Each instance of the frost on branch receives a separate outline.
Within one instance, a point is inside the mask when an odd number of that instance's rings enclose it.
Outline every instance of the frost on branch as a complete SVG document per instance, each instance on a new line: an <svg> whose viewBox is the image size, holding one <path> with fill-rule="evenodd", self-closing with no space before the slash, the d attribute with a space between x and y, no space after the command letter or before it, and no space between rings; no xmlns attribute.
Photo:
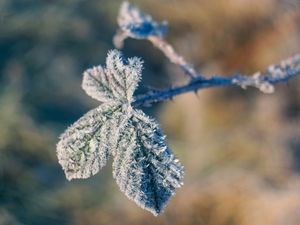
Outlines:
<svg viewBox="0 0 300 225"><path fill-rule="evenodd" d="M167 22L165 21L158 23L153 20L151 16L142 12L137 8L129 3L128 1L124 1L121 6L118 18L118 22L120 29L114 38L114 43L118 48L122 47L124 39L128 37L139 39L145 39L151 36L155 36L162 37L166 34L167 30Z"/></svg>
<svg viewBox="0 0 300 225"><path fill-rule="evenodd" d="M255 87L257 88L264 93L269 94L273 93L274 91L274 86L268 81L263 80L259 71L253 75L248 77L237 76L239 77L233 79L232 82L233 83L238 85L245 89L249 86Z"/></svg>
<svg viewBox="0 0 300 225"><path fill-rule="evenodd" d="M123 60L119 51L113 50L108 53L105 67L98 66L84 72L82 87L88 95L104 103L87 113L65 131L61 136L57 148L57 154L59 162L64 170L68 180L79 178L87 178L97 173L106 163L110 156L114 156L113 174L121 190L131 199L141 207L157 215L162 211L170 197L175 193L175 189L181 186L183 175L183 168L167 146L165 142L165 138L160 129L159 125L145 115L142 111L132 108L133 94L141 77L142 61L136 57Z"/></svg>
<svg viewBox="0 0 300 225"><path fill-rule="evenodd" d="M299 73L300 69L300 54L298 54L285 60L281 61L281 63L276 65L272 65L267 68L267 72L266 76L270 78L269 79L271 82L275 80L284 79L289 79L291 75Z"/></svg>
<svg viewBox="0 0 300 225"><path fill-rule="evenodd" d="M157 215L162 211L170 197L175 194L175 189L180 187L182 184L183 172L183 168L171 152L164 140L165 138L160 130L157 123L150 119L141 111L135 110L132 117L128 122L127 128L123 133L120 138L118 149L115 155L113 165L113 175L120 188L126 195L126 196L134 201L141 207L150 211L155 215Z"/></svg>
<svg viewBox="0 0 300 225"><path fill-rule="evenodd" d="M282 61L281 63L276 65L272 65L268 67L266 72L267 73L262 76L260 72L258 72L253 75L248 77L246 76L238 76L234 78L233 77L232 83L240 86L245 89L249 86L252 86L257 88L264 93L273 93L275 88L274 88L273 84L274 84L281 81L287 81L288 79L296 74L300 73L300 56L299 54Z"/></svg>

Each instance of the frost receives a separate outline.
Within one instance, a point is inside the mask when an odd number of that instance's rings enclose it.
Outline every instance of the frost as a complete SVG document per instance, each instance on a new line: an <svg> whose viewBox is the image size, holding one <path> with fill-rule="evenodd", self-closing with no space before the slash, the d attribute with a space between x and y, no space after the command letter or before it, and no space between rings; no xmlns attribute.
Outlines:
<svg viewBox="0 0 300 225"><path fill-rule="evenodd" d="M233 79L232 82L233 83L238 85L245 89L249 86L255 87L257 88L264 93L269 94L273 93L274 91L274 86L268 81L264 80L259 72L258 72L253 75L249 77L240 77L242 76Z"/></svg>
<svg viewBox="0 0 300 225"><path fill-rule="evenodd" d="M289 77L288 75L289 73L293 73L295 71L299 71L300 69L300 54L298 54L285 60L281 61L281 63L277 65L272 65L267 68L267 75L273 79L284 79Z"/></svg>
<svg viewBox="0 0 300 225"><path fill-rule="evenodd" d="M123 44L123 40L129 37L140 39L144 39L153 36L163 37L166 34L168 25L166 21L161 22L163 23L158 23L153 20L151 16L142 12L137 8L126 1L124 1L121 6L118 18L118 22L120 29L118 33L114 38L114 44L120 48Z"/></svg>
<svg viewBox="0 0 300 225"><path fill-rule="evenodd" d="M88 112L72 125L60 136L60 140L57 145L57 156L68 180L79 178L87 178L97 173L106 163L109 157L113 156L113 175L117 183L126 196L143 208L157 215L162 211L169 199L182 184L183 174L183 168L165 143L165 138L156 122L141 111L132 108L133 94L141 77L142 61L136 57L123 60L120 51L114 50L108 53L105 67L97 66L84 72L82 87L88 95L102 102L100 106Z"/></svg>
<svg viewBox="0 0 300 225"><path fill-rule="evenodd" d="M272 65L267 68L266 73L262 76L260 72L258 72L251 76L237 76L232 79L232 83L240 86L244 89L245 89L249 86L255 87L257 88L264 93L273 93L275 88L274 87L273 83L274 84L280 81L287 81L290 77L295 76L295 74L299 73L300 69L300 56L299 54L282 61L281 62L281 63L277 65Z"/></svg>

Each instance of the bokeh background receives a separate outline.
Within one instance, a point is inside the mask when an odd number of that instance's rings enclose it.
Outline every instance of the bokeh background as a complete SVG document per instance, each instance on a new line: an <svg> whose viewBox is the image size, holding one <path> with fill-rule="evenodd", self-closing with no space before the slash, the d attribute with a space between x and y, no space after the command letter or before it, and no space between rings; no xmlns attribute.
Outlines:
<svg viewBox="0 0 300 225"><path fill-rule="evenodd" d="M119 190L112 177L111 162L97 175L87 180L67 181L56 159L56 144L59 136L65 128L98 103L87 96L81 88L82 71L94 65L103 64L108 50L113 48L112 39L117 27L116 20L121 1L95 0L0 0L0 225L104 225L108 224L133 225L137 224L212 225L300 225L300 81L298 77L285 84L278 85L274 94L265 95L254 89L225 88L204 90L196 93L181 95L173 100L144 109L147 113L159 120L171 147L185 166L185 184L171 201L162 215L156 218L127 199ZM300 51L300 0L141 0L132 2L153 15L156 20L169 20L170 28L167 40L203 73L209 76L216 74L228 75L235 72L251 74ZM143 93L150 87L160 88L183 84L187 79L180 69L169 63L165 57L147 41L127 40L123 51L126 56L141 56L145 62L142 85L137 93Z"/></svg>

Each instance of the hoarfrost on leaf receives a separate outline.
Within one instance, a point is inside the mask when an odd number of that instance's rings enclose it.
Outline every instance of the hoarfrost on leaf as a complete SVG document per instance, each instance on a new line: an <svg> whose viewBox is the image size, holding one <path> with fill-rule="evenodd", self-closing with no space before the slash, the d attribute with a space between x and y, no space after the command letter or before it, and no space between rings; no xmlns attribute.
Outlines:
<svg viewBox="0 0 300 225"><path fill-rule="evenodd" d="M128 122L127 128L120 137L118 151L114 157L113 168L113 175L120 188L126 195L126 196L134 201L141 207L157 215L162 211L169 199L175 193L175 189L180 187L182 185L183 173L183 168L165 143L164 139L165 139L157 123L150 119L141 110L135 110L132 117Z"/></svg>
<svg viewBox="0 0 300 225"><path fill-rule="evenodd" d="M132 102L132 97L140 79L143 65L143 63L140 59L136 57L130 58L126 60L123 60L120 51L114 50L109 52L106 61L107 68L106 69L107 76L111 78L111 87L115 97L123 102L129 103Z"/></svg>
<svg viewBox="0 0 300 225"><path fill-rule="evenodd" d="M157 215L162 211L170 197L175 193L175 189L181 187L183 176L183 168L165 143L165 137L160 130L159 125L139 110L132 108L133 94L141 77L142 61L136 57L123 60L120 51L113 50L108 53L106 61L106 67L98 66L84 72L82 87L88 95L104 103L87 113L65 131L61 136L57 146L57 155L60 163L65 172L67 179L87 178L97 173L106 163L110 156L114 156L113 169L113 175L117 183L126 196L143 208Z"/></svg>
<svg viewBox="0 0 300 225"><path fill-rule="evenodd" d="M130 58L126 61L122 59L120 51L115 50L111 50L108 54L106 61L106 69L100 66L94 67L85 71L83 78L82 87L88 95L97 100L103 102L115 101L118 102L131 102L133 93L137 86L139 80L141 76L142 66L142 61L136 57Z"/></svg>
<svg viewBox="0 0 300 225"><path fill-rule="evenodd" d="M97 100L101 102L107 102L111 101L115 99L111 86L111 80L107 75L105 71L101 66L97 66L87 70L84 72L83 77L82 87L86 92L88 95Z"/></svg>
<svg viewBox="0 0 300 225"><path fill-rule="evenodd" d="M110 137L113 130L110 129L111 121L115 119L114 111L118 109L119 106L111 103L105 103L100 106L92 110L87 113L71 126L60 136L60 140L57 145L57 153L58 159L64 170L67 178L69 180L76 178L87 178L97 173L106 163L111 154L110 149Z"/></svg>

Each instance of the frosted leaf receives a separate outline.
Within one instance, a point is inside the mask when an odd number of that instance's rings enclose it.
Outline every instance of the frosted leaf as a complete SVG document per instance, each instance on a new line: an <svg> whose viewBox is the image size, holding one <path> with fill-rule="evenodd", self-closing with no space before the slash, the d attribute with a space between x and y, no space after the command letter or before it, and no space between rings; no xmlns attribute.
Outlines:
<svg viewBox="0 0 300 225"><path fill-rule="evenodd" d="M142 62L138 57L130 58L127 61L123 60L120 52L116 50L113 50L108 53L106 63L106 69L100 66L89 69L84 72L82 87L86 92L90 96L102 102L116 101L123 102L131 102L133 93L141 76L142 66Z"/></svg>
<svg viewBox="0 0 300 225"><path fill-rule="evenodd" d="M62 166L68 180L79 178L87 178L97 173L106 163L110 156L114 156L113 169L113 175L121 189L127 196L143 208L149 210L156 216L162 211L170 197L175 193L175 189L181 187L183 175L183 168L165 143L165 138L161 132L158 124L148 117L141 111L132 108L133 94L141 77L142 61L136 57L123 60L120 51L113 50L108 53L105 67L98 66L88 70L84 74L82 87L90 96L104 103L95 109L91 110L72 125L62 134L57 145L57 154L59 162Z"/></svg>
<svg viewBox="0 0 300 225"><path fill-rule="evenodd" d="M134 111L133 116L128 122L127 126L121 134L118 143L117 151L114 156L113 169L113 175L121 190L125 193L128 198L132 200L141 207L157 215L163 210L170 197L175 194L175 189L182 185L183 173L183 168L165 143L163 135L157 123L148 117L141 111Z"/></svg>
<svg viewBox="0 0 300 225"><path fill-rule="evenodd" d="M112 83L114 94L118 99L123 99L123 101L130 103L132 100L133 92L134 92L141 77L142 67L143 67L143 63L139 58L135 57L124 60L122 59L122 55L120 51L116 50L113 50L109 52L106 60L107 70L106 69L107 74L113 81Z"/></svg>
<svg viewBox="0 0 300 225"><path fill-rule="evenodd" d="M114 42L117 47L121 47L124 41L127 37L131 37L139 39L143 39L147 38L151 36L157 36L162 37L166 34L168 25L166 21L159 23L153 20L151 16L142 12L137 8L125 0L121 5L118 18L118 22L120 30L114 38Z"/></svg>
<svg viewBox="0 0 300 225"><path fill-rule="evenodd" d="M101 66L97 66L87 70L84 72L83 77L82 88L85 90L88 95L97 100L101 102L108 102L114 99L115 99L111 86L111 82L110 79L105 71Z"/></svg>
<svg viewBox="0 0 300 225"><path fill-rule="evenodd" d="M110 150L111 146L110 141L111 137L115 131L111 129L111 124L117 115L115 112L120 106L110 103L106 103L88 112L72 125L60 136L60 140L57 145L57 153L58 159L64 170L67 178L69 180L76 178L87 178L97 173L105 164L111 154Z"/></svg>

